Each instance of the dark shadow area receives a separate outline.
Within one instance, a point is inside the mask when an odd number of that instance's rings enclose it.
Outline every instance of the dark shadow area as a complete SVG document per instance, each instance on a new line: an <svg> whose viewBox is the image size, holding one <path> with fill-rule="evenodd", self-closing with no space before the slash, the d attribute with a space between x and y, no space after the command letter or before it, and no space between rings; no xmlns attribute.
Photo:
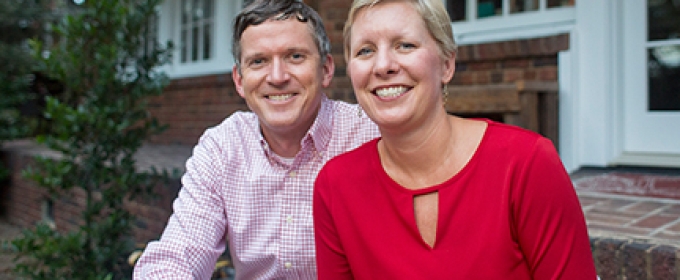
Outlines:
<svg viewBox="0 0 680 280"><path fill-rule="evenodd" d="M667 168L659 167L637 166L621 166L601 167L585 166L576 171L572 172L571 177L581 177L588 176L597 175L615 172L622 173L647 174L652 175L675 176L680 176L680 168Z"/></svg>

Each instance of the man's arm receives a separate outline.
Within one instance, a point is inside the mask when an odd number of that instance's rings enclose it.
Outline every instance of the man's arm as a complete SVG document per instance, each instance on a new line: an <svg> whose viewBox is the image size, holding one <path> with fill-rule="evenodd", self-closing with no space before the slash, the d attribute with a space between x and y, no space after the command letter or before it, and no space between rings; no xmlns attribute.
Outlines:
<svg viewBox="0 0 680 280"><path fill-rule="evenodd" d="M195 148L192 156L187 162L187 170L182 179L182 188L173 204L174 211L159 241L150 242L134 268L134 279L209 279L213 272L216 260L223 252L225 248L225 233L227 226L222 198L218 190L217 184L224 181L220 180L221 162L216 154L219 150L216 142L206 134L201 139Z"/></svg>

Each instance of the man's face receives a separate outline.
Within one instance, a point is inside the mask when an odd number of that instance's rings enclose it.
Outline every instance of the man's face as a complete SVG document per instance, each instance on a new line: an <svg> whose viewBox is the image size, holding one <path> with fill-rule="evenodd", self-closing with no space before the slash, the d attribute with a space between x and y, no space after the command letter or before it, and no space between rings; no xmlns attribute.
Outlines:
<svg viewBox="0 0 680 280"><path fill-rule="evenodd" d="M247 27L241 36L241 73L234 67L232 75L239 95L243 97L251 110L258 115L265 138L290 136L297 137L304 135L314 122L322 97L321 89L329 86L334 72L333 58L328 54L323 65L312 34L306 23L300 22L294 18L284 20L269 20L257 25Z"/></svg>

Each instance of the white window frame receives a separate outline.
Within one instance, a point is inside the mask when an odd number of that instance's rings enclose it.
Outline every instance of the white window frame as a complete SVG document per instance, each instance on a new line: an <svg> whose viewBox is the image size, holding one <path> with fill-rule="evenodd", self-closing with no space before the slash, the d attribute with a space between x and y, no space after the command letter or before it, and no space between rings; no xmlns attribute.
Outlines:
<svg viewBox="0 0 680 280"><path fill-rule="evenodd" d="M159 35L159 41L162 43L169 41L173 42L174 46L172 62L162 68L171 79L227 73L231 72L234 62L231 53L231 48L232 28L233 20L238 12L242 9L243 0L231 0L227 1L219 0L213 0L213 34L210 59L205 60L181 62L181 15L182 9L180 0L167 0L160 6Z"/></svg>
<svg viewBox="0 0 680 280"><path fill-rule="evenodd" d="M535 11L527 11L519 13L509 13L510 0L503 0L503 11L502 15L492 16L481 18L477 18L477 0L466 0L466 21L451 22L455 39L458 45L466 45L513 40L543 37L565 33L569 33L574 27L576 19L575 6L548 8L546 6L547 0L540 0L539 9Z"/></svg>
<svg viewBox="0 0 680 280"><path fill-rule="evenodd" d="M190 15L185 11L180 12L182 20L180 31L182 35L180 39L180 59L182 63L195 63L198 61L208 60L214 53L212 47L215 34L211 34L215 29L215 24L214 9L208 11L200 10L192 10ZM214 5L215 0L179 0L183 5L192 5L192 9L199 8L194 6L195 2L199 1L198 5L201 6L206 2L213 2L209 5ZM208 53L206 54L205 38L207 33L209 37L209 46L207 46ZM199 15L192 15L199 11L203 14L196 18ZM188 8L185 6L184 9ZM210 14L205 14L207 12Z"/></svg>

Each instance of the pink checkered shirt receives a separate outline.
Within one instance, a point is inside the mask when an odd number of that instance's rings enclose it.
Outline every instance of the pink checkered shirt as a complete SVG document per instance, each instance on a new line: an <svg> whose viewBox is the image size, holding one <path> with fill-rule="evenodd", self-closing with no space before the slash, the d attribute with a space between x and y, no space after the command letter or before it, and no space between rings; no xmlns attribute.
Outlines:
<svg viewBox="0 0 680 280"><path fill-rule="evenodd" d="M150 242L134 269L134 279L209 279L217 259L223 252L227 241L235 267L237 279L316 279L316 274L312 204L313 183L322 166L333 157L378 136L377 127L363 114L358 114L358 106L324 98L317 119L301 143L301 150L290 164L271 151L260 132L257 116L250 112L236 112L219 125L207 130L200 140L186 166L187 170L182 179L183 187L173 205L174 211L159 241Z"/></svg>

